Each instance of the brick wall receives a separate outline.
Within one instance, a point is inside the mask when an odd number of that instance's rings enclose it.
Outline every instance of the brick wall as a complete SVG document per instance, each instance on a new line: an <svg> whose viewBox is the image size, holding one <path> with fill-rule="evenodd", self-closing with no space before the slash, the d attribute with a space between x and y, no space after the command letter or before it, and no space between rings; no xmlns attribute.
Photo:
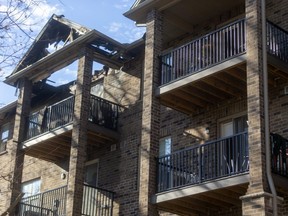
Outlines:
<svg viewBox="0 0 288 216"><path fill-rule="evenodd" d="M236 114L245 114L247 111L247 102L243 99L241 100L233 100L223 103L218 106L210 107L209 110L203 112L203 113L190 116L162 106L161 111L161 117L160 136L163 137L167 136L171 136L172 140L172 151L174 151L185 148L190 146L195 145L201 144L201 139L197 139L196 136L203 139L203 141L215 140L219 137L218 134L219 128L218 121L226 117L232 116ZM188 136L183 135L184 131L187 131L192 134L196 137ZM209 133L208 135L204 129L209 128Z"/></svg>
<svg viewBox="0 0 288 216"><path fill-rule="evenodd" d="M283 28L287 31L288 27L288 13L287 15L288 7L288 2L284 0L266 0L266 13L267 19Z"/></svg>
<svg viewBox="0 0 288 216"><path fill-rule="evenodd" d="M1 213L5 211L10 206L11 188L12 175L11 175L13 172L10 164L11 158L10 149L12 144L13 146L13 142L12 139L8 141L7 146L7 152L5 153L0 154L1 165L0 166L0 171L1 175L0 180L0 211Z"/></svg>

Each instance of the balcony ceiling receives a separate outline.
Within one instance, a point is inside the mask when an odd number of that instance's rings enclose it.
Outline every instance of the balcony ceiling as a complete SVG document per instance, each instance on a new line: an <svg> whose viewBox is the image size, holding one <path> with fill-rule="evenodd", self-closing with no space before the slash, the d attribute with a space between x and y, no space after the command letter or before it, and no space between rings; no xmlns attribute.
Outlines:
<svg viewBox="0 0 288 216"><path fill-rule="evenodd" d="M246 194L247 188L247 184L239 185L222 189L215 190L190 196L174 199L164 202L158 204L158 208L162 210L180 215L215 215L212 213L218 213L222 211L220 210L226 209L237 208L241 208L242 201L238 198Z"/></svg>
<svg viewBox="0 0 288 216"><path fill-rule="evenodd" d="M162 104L166 106L187 114L192 114L204 112L215 105L217 106L224 102L235 99L247 98L247 83L246 64L245 62L232 67L223 69L208 76L203 75L203 77L187 84L181 86L181 79L179 86L174 88L175 83L173 83L160 87L159 97ZM287 64L277 59L269 56L268 61L268 82L270 90L288 81L288 75ZM161 89L165 88L166 90L161 93ZM184 83L187 77L183 77ZM205 70L198 73L205 73Z"/></svg>
<svg viewBox="0 0 288 216"><path fill-rule="evenodd" d="M146 20L147 14L151 9L155 8L163 12L164 16L164 43L171 40L175 39L193 31L193 26L209 19L228 10L242 4L242 5L246 4L244 0L216 0L206 0L202 1L196 0L147 0L137 6L124 14L127 17L133 20L138 24L146 24Z"/></svg>
<svg viewBox="0 0 288 216"><path fill-rule="evenodd" d="M52 162L56 163L60 163L64 158L68 158L70 155L71 144L72 132L72 123L64 127L60 127L51 132L38 136L27 141L23 143L23 149L25 150L25 154L33 157ZM87 143L87 150L88 154L94 150L110 144L114 143L120 138L118 133L100 126L88 122Z"/></svg>
<svg viewBox="0 0 288 216"><path fill-rule="evenodd" d="M162 104L169 107L187 114L197 113L202 112L211 107L220 104L221 102L229 100L233 98L242 98L246 97L247 92L246 83L246 64L242 63L235 67L226 69L208 76L205 76L190 83L181 86L181 84L176 88L169 90L169 84L164 88L168 89L165 93L160 94L160 100ZM198 73L204 73L207 71L202 71Z"/></svg>
<svg viewBox="0 0 288 216"><path fill-rule="evenodd" d="M216 0L218 1L212 0L207 0L203 1L195 0L184 0L178 1L172 6L163 11L164 13L164 27L165 41L169 41L183 35L193 32L193 26L202 22L210 19L226 11L239 5L245 1L241 0Z"/></svg>

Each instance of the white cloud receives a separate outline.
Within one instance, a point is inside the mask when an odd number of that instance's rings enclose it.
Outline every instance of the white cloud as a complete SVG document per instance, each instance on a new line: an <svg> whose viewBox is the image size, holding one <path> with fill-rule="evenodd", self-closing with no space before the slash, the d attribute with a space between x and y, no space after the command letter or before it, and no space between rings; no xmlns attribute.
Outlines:
<svg viewBox="0 0 288 216"><path fill-rule="evenodd" d="M112 22L107 28L110 33L112 33L112 35L111 37L122 42L132 42L142 37L145 32L145 28L141 27L136 27L135 25L126 23Z"/></svg>
<svg viewBox="0 0 288 216"><path fill-rule="evenodd" d="M53 14L61 14L63 11L60 9L59 9L58 5L50 5L46 2L48 1L41 1L40 3L36 5L34 4L31 9L32 13L31 12L32 16L29 17L25 22L25 23L27 26L31 26L32 24L33 31L35 31L39 32L43 27L43 26L52 15Z"/></svg>
<svg viewBox="0 0 288 216"><path fill-rule="evenodd" d="M120 2L113 5L116 9L122 10L126 9L131 6L131 1L133 4L133 0L132 1L130 0L121 0Z"/></svg>
<svg viewBox="0 0 288 216"><path fill-rule="evenodd" d="M112 22L109 27L108 31L111 32L118 32L120 30L121 31L122 26L123 28L123 24L118 22Z"/></svg>
<svg viewBox="0 0 288 216"><path fill-rule="evenodd" d="M65 68L65 72L64 70L65 75L72 76L70 77L76 78L77 74L77 70L75 70L71 68Z"/></svg>
<svg viewBox="0 0 288 216"><path fill-rule="evenodd" d="M55 84L56 86L66 84L71 81L67 79L65 79L59 78L56 82Z"/></svg>

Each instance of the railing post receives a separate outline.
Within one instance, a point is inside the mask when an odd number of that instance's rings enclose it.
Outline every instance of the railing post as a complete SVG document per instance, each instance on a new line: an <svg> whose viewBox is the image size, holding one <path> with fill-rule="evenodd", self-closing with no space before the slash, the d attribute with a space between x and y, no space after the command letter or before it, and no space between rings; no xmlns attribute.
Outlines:
<svg viewBox="0 0 288 216"><path fill-rule="evenodd" d="M111 204L110 216L113 216L113 209L114 205L113 207L114 201L114 193L112 193L112 197Z"/></svg>
<svg viewBox="0 0 288 216"><path fill-rule="evenodd" d="M40 196L40 215L42 215L43 211L42 213L43 203L43 198L44 200L43 196L44 198L44 194L43 192Z"/></svg>
<svg viewBox="0 0 288 216"><path fill-rule="evenodd" d="M50 110L48 110L47 115L48 115L47 118L47 131L50 131L51 121L51 114L52 114L51 110L52 110L51 106L47 108Z"/></svg>
<svg viewBox="0 0 288 216"><path fill-rule="evenodd" d="M202 160L202 146L200 146L199 148L198 146L199 156L199 163L198 161L199 165L199 183L203 182L202 181L202 165L203 167Z"/></svg>

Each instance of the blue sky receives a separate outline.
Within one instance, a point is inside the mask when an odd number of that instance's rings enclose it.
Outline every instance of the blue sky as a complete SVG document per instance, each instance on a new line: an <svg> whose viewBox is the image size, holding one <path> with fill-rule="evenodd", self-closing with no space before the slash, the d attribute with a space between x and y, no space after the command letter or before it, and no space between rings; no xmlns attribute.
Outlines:
<svg viewBox="0 0 288 216"><path fill-rule="evenodd" d="M134 0L83 0L79 3L81 1L71 0L45 0L39 7L35 8L33 20L41 20L41 24L33 27L34 32L38 33L52 14L63 15L68 19L85 26L89 28L95 29L122 43L130 43L142 37L145 29L135 26L134 22L121 15L125 12L128 11L134 2ZM7 104L17 99L14 95L15 93L15 88L5 85L2 78L0 81L0 104ZM76 73L77 64L75 64L70 67L64 69L61 76L55 72L55 76L50 78L58 84L64 83L69 79L74 78ZM6 76L12 71L6 70ZM0 4L5 0L0 0Z"/></svg>

